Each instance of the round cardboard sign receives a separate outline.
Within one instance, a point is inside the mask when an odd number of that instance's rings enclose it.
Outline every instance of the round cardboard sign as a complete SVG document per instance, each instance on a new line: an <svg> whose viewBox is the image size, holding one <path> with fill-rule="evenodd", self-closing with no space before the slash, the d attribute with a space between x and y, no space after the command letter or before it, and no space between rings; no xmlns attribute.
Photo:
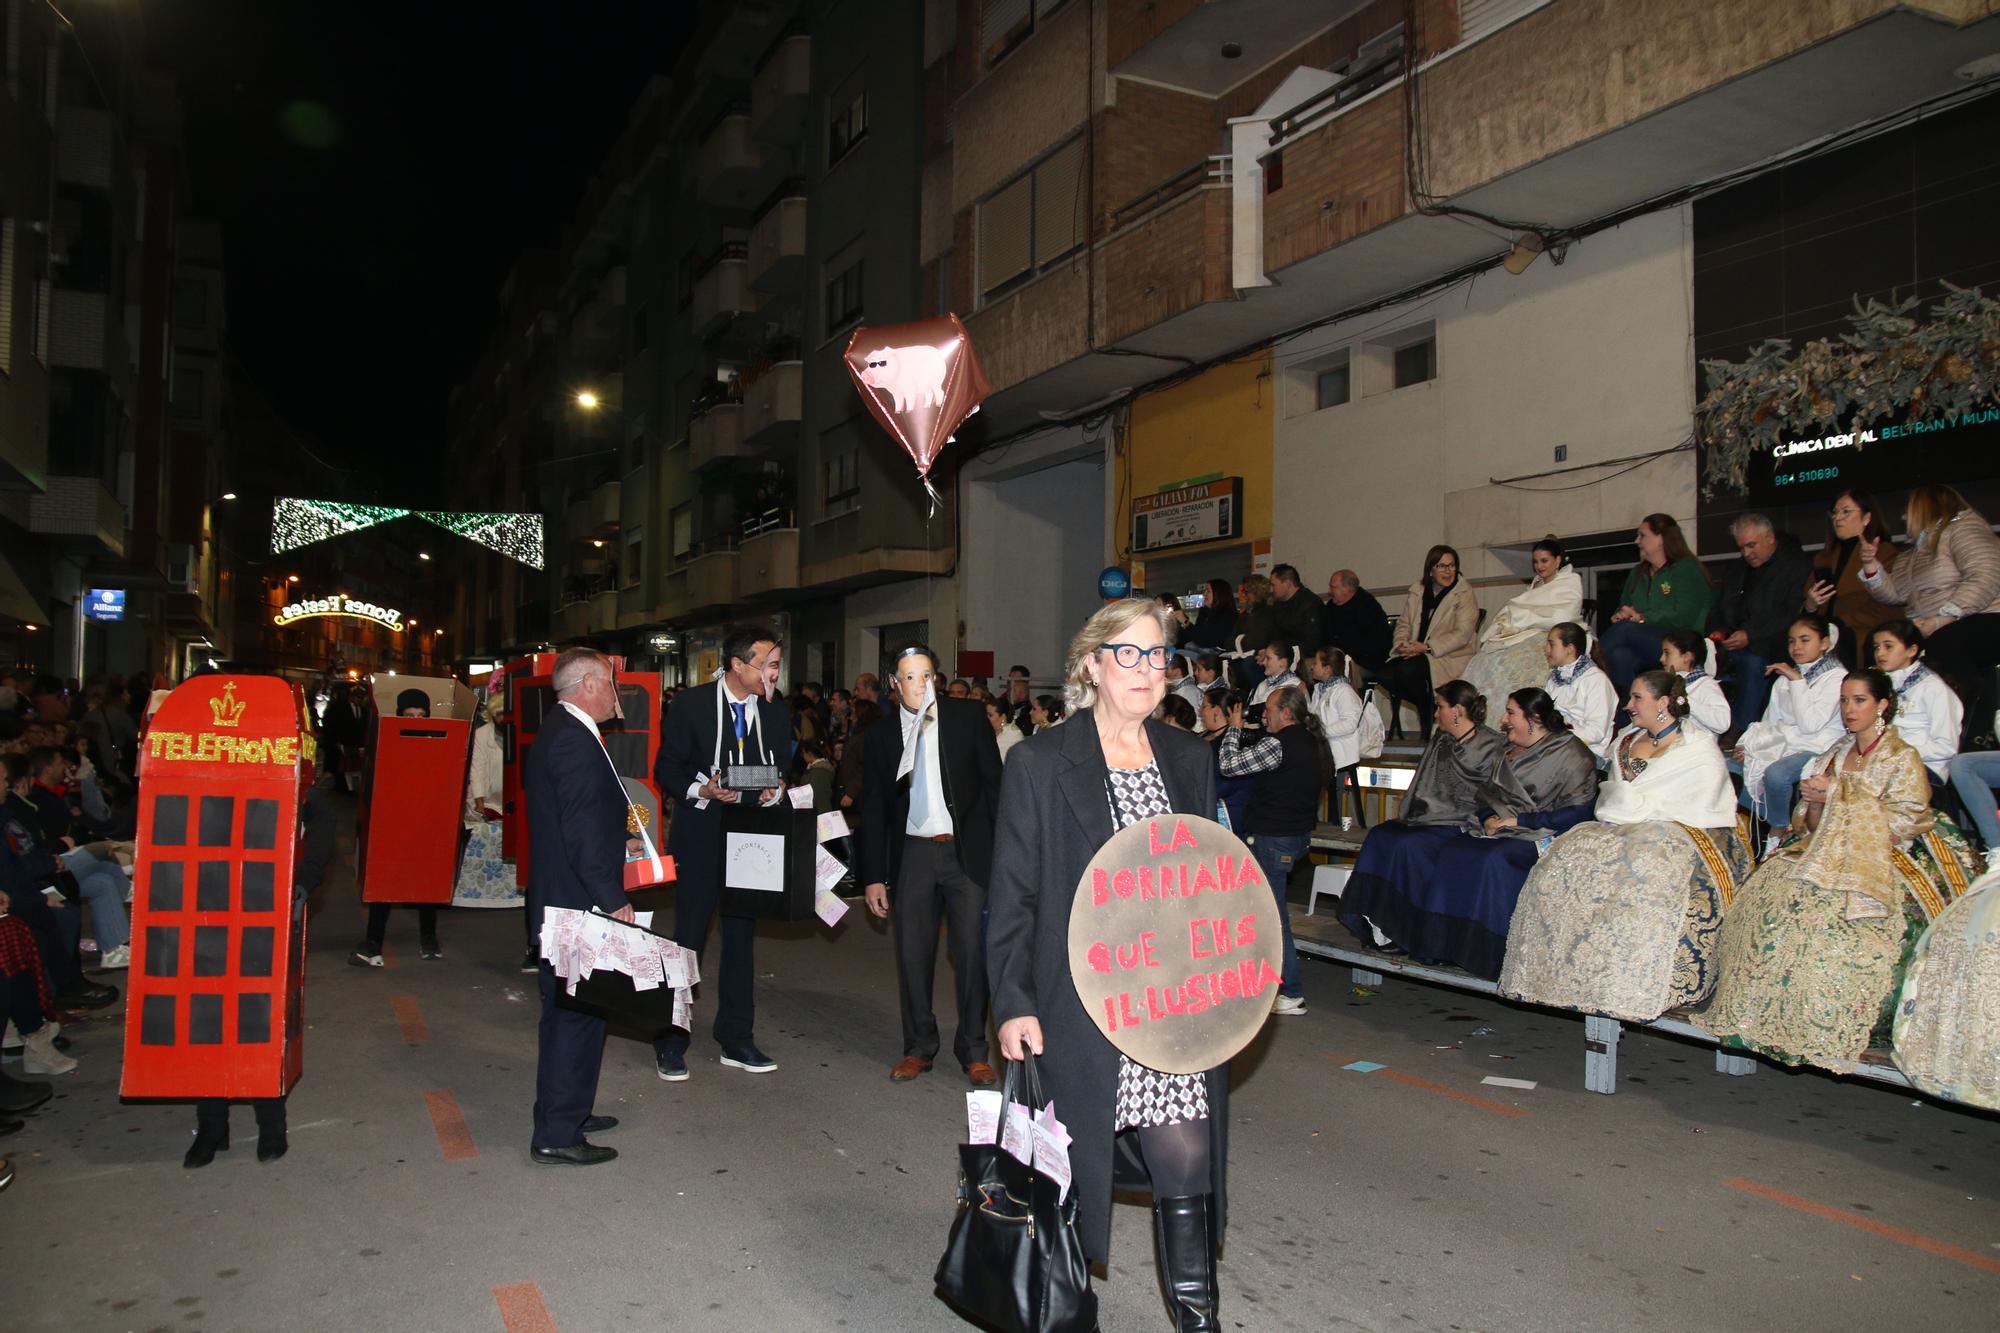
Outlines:
<svg viewBox="0 0 2000 1333"><path fill-rule="evenodd" d="M1248 846L1222 825L1204 818L1171 814L1130 824L1105 843L1084 871L1073 898L1068 940L1071 976L1084 1007L1098 1027L1121 1052L1140 1064L1168 1073L1194 1073L1223 1065L1248 1043L1269 1015L1280 976L1282 933L1278 902Z"/></svg>

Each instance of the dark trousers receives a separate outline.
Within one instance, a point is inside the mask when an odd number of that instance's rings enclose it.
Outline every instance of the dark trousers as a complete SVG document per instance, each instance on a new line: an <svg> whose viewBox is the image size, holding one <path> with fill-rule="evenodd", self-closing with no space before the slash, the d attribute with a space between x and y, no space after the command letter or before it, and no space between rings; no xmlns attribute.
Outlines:
<svg viewBox="0 0 2000 1333"><path fill-rule="evenodd" d="M1432 729L1435 704L1435 688L1432 683L1428 654L1408 657L1392 657L1374 674L1395 699L1410 703L1417 710L1421 739L1428 741Z"/></svg>
<svg viewBox="0 0 2000 1333"><path fill-rule="evenodd" d="M391 909L398 904L378 902L369 904L369 911L366 939L372 944L379 947L385 939L388 919ZM437 918L439 903L414 904L418 913L420 940L426 942L437 939Z"/></svg>
<svg viewBox="0 0 2000 1333"><path fill-rule="evenodd" d="M755 919L722 914L720 928L722 950L719 969L711 976L704 962L701 969L705 987L712 986L718 998L712 1036L723 1047L753 1044ZM675 942L694 950L700 962L720 894L720 868L712 874L690 876L675 883ZM656 1054L685 1054L693 1036L687 1029L671 1028L655 1042Z"/></svg>
<svg viewBox="0 0 2000 1333"><path fill-rule="evenodd" d="M221 1098L203 1098L196 1102L197 1127L199 1136L213 1140L225 1139L228 1135L230 1100ZM287 1129L286 1097L251 1099L255 1120L261 1136L283 1137Z"/></svg>
<svg viewBox="0 0 2000 1333"><path fill-rule="evenodd" d="M18 1033L25 1037L39 1030L47 1017L42 1008L38 980L31 970L24 969L7 975L5 979L7 1000L6 1019L13 1023Z"/></svg>
<svg viewBox="0 0 2000 1333"><path fill-rule="evenodd" d="M1993 673L2000 660L2000 614L1986 613L1968 617L1942 628L1926 639L1925 657L1931 668L1947 678L1964 700L1965 713L1961 742L1990 734L1994 727Z"/></svg>
<svg viewBox="0 0 2000 1333"><path fill-rule="evenodd" d="M571 1147L583 1141L581 1125L592 1109L599 1078L607 1021L594 1013L557 1005L564 986L545 960L538 967L543 1012L540 1017L532 1147L543 1148Z"/></svg>
<svg viewBox="0 0 2000 1333"><path fill-rule="evenodd" d="M52 989L60 996L74 990L84 981L77 955L77 945L80 937L81 915L73 898L63 909L52 908L43 894L34 889L25 888L10 895L12 913L26 923L33 935Z"/></svg>
<svg viewBox="0 0 2000 1333"><path fill-rule="evenodd" d="M961 1063L988 1062L988 997L981 929L986 890L967 876L959 862L955 844L911 837L905 839L897 881L892 890L892 920L895 932L904 1054L932 1060L940 1049L940 1035L932 1006L941 916L955 978L958 1019L953 1051Z"/></svg>
<svg viewBox="0 0 2000 1333"><path fill-rule="evenodd" d="M1750 725L1760 720L1767 705L1770 688L1770 677L1766 674L1770 660L1746 649L1730 653L1726 677L1732 683L1731 704L1731 729L1739 734Z"/></svg>
<svg viewBox="0 0 2000 1333"><path fill-rule="evenodd" d="M1636 621L1626 620L1609 625L1598 639L1604 652L1609 674L1621 700L1628 695L1634 679L1641 673L1660 668L1660 652L1667 628Z"/></svg>

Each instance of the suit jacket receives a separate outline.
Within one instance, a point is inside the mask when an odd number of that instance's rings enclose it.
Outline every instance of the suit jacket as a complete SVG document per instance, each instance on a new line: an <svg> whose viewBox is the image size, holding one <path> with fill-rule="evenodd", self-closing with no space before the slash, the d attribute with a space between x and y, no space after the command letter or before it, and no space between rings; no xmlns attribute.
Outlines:
<svg viewBox="0 0 2000 1333"><path fill-rule="evenodd" d="M1764 565L1753 572L1747 562L1740 558L1724 565L1707 615L1707 631L1727 633L1740 630L1748 634L1748 651L1769 661L1787 661L1786 642L1791 622L1800 612L1811 573L1811 561L1794 538L1779 533L1776 549Z"/></svg>
<svg viewBox="0 0 2000 1333"><path fill-rule="evenodd" d="M1080 710L1059 727L1047 729L1013 747L1005 770L989 893L988 968L995 1025L1026 1015L1039 1018L1046 1052L1038 1061L1047 1093L1056 1099L1072 1136L1071 1159L1079 1209L1078 1234L1089 1256L1107 1257L1119 1054L1083 1007L1071 978L1068 940L1072 901L1083 870L1114 831L1108 788L1108 771L1091 710ZM1153 720L1145 728L1174 812L1215 819L1215 771L1209 747L1201 738ZM1224 1220L1228 1068L1206 1072L1218 1240Z"/></svg>
<svg viewBox="0 0 2000 1333"><path fill-rule="evenodd" d="M962 869L975 882L985 887L991 872L995 818L1003 772L996 740L982 702L941 698L937 702L941 783L954 826L954 849ZM898 780L896 776L903 755L902 711L899 704L867 730L863 763L866 800L862 805L858 853L858 878L862 884L883 883L893 886L898 875L908 817L910 788L916 773Z"/></svg>
<svg viewBox="0 0 2000 1333"><path fill-rule="evenodd" d="M531 930L538 936L545 906L614 912L626 904L623 882L624 846L627 835L627 796L601 742L567 708L553 707L529 751L524 781L530 836L529 910Z"/></svg>
<svg viewBox="0 0 2000 1333"><path fill-rule="evenodd" d="M718 681L683 691L668 712L654 775L664 796L677 802L669 830L667 851L675 857L677 881L719 886L722 802L711 802L703 810L686 796L690 787L714 769L718 732ZM754 725L750 743L754 759L767 759L782 771L790 767L795 749L791 713L784 704L756 698L753 702ZM727 749L734 749L733 725Z"/></svg>

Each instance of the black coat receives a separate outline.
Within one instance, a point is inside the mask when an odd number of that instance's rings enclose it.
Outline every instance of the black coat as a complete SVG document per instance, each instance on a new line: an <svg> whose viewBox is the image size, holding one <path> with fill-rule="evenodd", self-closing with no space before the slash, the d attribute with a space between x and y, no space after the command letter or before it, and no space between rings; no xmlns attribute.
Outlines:
<svg viewBox="0 0 2000 1333"><path fill-rule="evenodd" d="M549 906L586 910L596 906L609 914L626 905L623 874L628 805L625 792L603 746L584 723L559 704L552 708L529 750L523 784L529 824L530 854L528 905L531 932L539 938L543 909Z"/></svg>
<svg viewBox="0 0 2000 1333"><path fill-rule="evenodd" d="M942 698L937 700L942 787L954 827L954 848L961 868L976 884L987 885L991 871L995 821L1003 767L983 702ZM913 774L897 780L903 749L901 709L898 705L867 730L864 754L864 790L858 844L857 877L862 884L883 883L893 887L899 871Z"/></svg>
<svg viewBox="0 0 2000 1333"><path fill-rule="evenodd" d="M1740 558L1724 565L1708 614L1707 630L1727 633L1742 630L1749 636L1748 651L1769 661L1788 661L1787 638L1790 625L1802 609L1804 593L1812 575L1811 561L1794 538L1778 533L1776 550L1752 578L1748 563Z"/></svg>
<svg viewBox="0 0 2000 1333"><path fill-rule="evenodd" d="M1365 589L1359 589L1344 605L1337 605L1330 599L1323 604L1321 643L1339 648L1365 668L1372 670L1379 669L1387 659L1392 639L1392 633L1386 614L1377 599Z"/></svg>
<svg viewBox="0 0 2000 1333"><path fill-rule="evenodd" d="M1299 655L1295 659L1295 668L1304 674L1303 663L1309 660L1322 642L1322 605L1319 598L1301 587L1289 600L1272 602L1276 637L1297 651Z"/></svg>
<svg viewBox="0 0 2000 1333"><path fill-rule="evenodd" d="M1025 1016L1038 1017L1046 1046L1039 1062L1045 1089L1073 1137L1071 1159L1079 1209L1078 1234L1088 1255L1103 1261L1108 1253L1119 1053L1084 1009L1070 976L1068 938L1074 890L1090 860L1115 831L1107 786L1108 772L1091 709L1014 746L1007 759L989 888L988 968L995 1025ZM1150 720L1145 728L1174 812L1214 819L1216 806L1212 753L1201 738ZM1218 1241L1224 1219L1229 1077L1226 1066L1206 1072Z"/></svg>
<svg viewBox="0 0 2000 1333"><path fill-rule="evenodd" d="M683 691L668 712L654 774L663 796L676 802L665 850L675 858L677 881L720 882L722 802L711 802L702 810L687 795L690 786L714 771L718 730L717 694L721 687L717 681ZM747 757L752 763L767 760L782 771L789 769L795 749L790 711L785 705L758 698L753 709L754 722ZM733 730L726 750L733 749ZM757 799L746 792L744 800Z"/></svg>

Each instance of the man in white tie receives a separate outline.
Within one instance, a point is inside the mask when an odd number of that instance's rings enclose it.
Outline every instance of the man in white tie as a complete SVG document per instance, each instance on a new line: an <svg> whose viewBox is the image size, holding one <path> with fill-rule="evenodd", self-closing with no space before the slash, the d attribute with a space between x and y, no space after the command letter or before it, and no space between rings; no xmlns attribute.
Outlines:
<svg viewBox="0 0 2000 1333"><path fill-rule="evenodd" d="M979 701L938 697L936 657L926 645L908 644L898 650L894 666L899 706L872 727L864 746L868 800L863 803L857 866L869 909L879 919L894 914L904 1054L891 1070L893 1080L910 1081L930 1068L941 1043L932 1004L941 914L956 980L958 1020L953 1049L974 1087L995 1084L987 1036L988 1003L982 924L1002 769L996 739Z"/></svg>

